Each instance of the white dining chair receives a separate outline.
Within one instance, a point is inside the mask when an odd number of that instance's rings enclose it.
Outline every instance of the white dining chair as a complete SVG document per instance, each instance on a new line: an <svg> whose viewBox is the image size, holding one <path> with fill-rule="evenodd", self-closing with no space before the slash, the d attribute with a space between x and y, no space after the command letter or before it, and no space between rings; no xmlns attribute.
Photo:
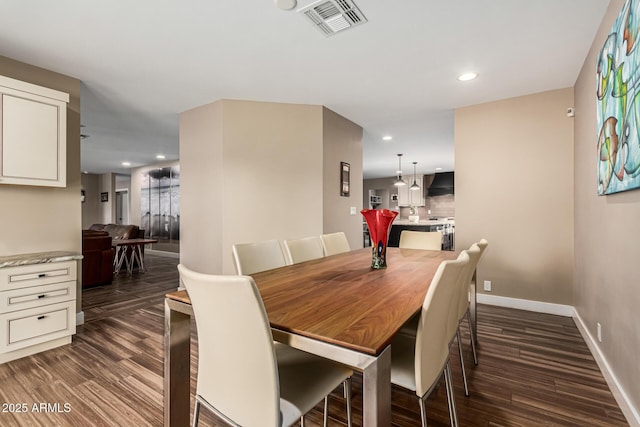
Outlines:
<svg viewBox="0 0 640 427"><path fill-rule="evenodd" d="M400 235L399 246L400 248L413 249L436 250L442 250L442 233L439 231L427 232L406 230L402 230Z"/></svg>
<svg viewBox="0 0 640 427"><path fill-rule="evenodd" d="M468 255L464 252L455 260L442 262L432 280L422 306L416 336L397 334L391 342L391 382L395 384L415 392L419 399L422 426L427 426L426 400L444 374L451 425L458 426L453 384L449 359L450 348L457 326L456 310L459 278L469 261Z"/></svg>
<svg viewBox="0 0 640 427"><path fill-rule="evenodd" d="M344 232L337 232L335 233L324 234L320 236L321 238L325 256L328 256L351 251L348 241Z"/></svg>
<svg viewBox="0 0 640 427"><path fill-rule="evenodd" d="M324 251L321 240L319 236L313 236L299 239L292 239L284 240L285 250L289 263L294 264L314 259L321 258L324 256Z"/></svg>
<svg viewBox="0 0 640 427"><path fill-rule="evenodd" d="M286 262L282 249L278 240L269 240L252 243L234 244L232 248L237 272L240 275L247 275L280 267L285 266Z"/></svg>
<svg viewBox="0 0 640 427"><path fill-rule="evenodd" d="M477 319L476 307L477 279L477 266L473 273L469 287L469 291L470 299L474 298L473 299L473 303L469 306L470 311L471 323L472 324L471 329L474 341L477 341L477 333L476 335L477 327L476 323ZM480 249L481 252L479 261L482 257L488 245L488 241L484 238L476 243ZM477 357L475 362L477 365Z"/></svg>
<svg viewBox="0 0 640 427"><path fill-rule="evenodd" d="M469 396L468 386L465 366L462 347L462 342L460 325L466 319L468 322L472 351L475 365L477 365L477 356L474 336L471 330L472 325L469 307L470 307L470 287L471 279L475 270L481 254L481 250L475 242L469 249L465 251L469 258L469 262L461 274L458 284L459 287L457 299L458 303L456 308L457 316L457 326L456 335L458 343L459 355L463 380L465 396Z"/></svg>
<svg viewBox="0 0 640 427"><path fill-rule="evenodd" d="M350 382L352 370L328 360L293 348L283 344L274 344L265 308L255 282L248 276L226 276L202 274L191 270L180 263L178 270L191 300L198 336L198 369L193 427L197 426L202 405L232 425L250 427L275 426L290 426L299 420L304 424L304 415L343 382ZM350 393L347 393L348 421L350 426ZM327 422L327 413L325 409L325 426Z"/></svg>

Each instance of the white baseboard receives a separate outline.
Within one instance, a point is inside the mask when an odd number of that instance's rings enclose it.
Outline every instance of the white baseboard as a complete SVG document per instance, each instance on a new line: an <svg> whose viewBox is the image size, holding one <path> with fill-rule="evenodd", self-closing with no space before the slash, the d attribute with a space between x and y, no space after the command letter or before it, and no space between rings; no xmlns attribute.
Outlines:
<svg viewBox="0 0 640 427"><path fill-rule="evenodd" d="M568 317L572 317L574 312L573 306L529 300L519 299L485 294L477 293L477 302L483 304L505 307L518 309L542 313L558 315Z"/></svg>
<svg viewBox="0 0 640 427"><path fill-rule="evenodd" d="M180 259L180 253L161 251L149 249L145 249L145 253L148 253L154 255Z"/></svg>
<svg viewBox="0 0 640 427"><path fill-rule="evenodd" d="M81 311L76 313L76 325L80 325L84 324L84 320L85 316L84 315L84 311Z"/></svg>
<svg viewBox="0 0 640 427"><path fill-rule="evenodd" d="M632 427L640 427L640 414L634 406L620 384L617 378L611 369L609 364L593 336L590 333L584 322L576 310L574 308L573 313L573 317L578 329L590 350L604 377L610 389L627 420Z"/></svg>
<svg viewBox="0 0 640 427"><path fill-rule="evenodd" d="M512 298L478 293L477 296L477 302L483 304L519 309L549 314L559 315L567 317L572 317L605 379L616 401L631 427L640 427L640 414L634 406L617 379L607 361L596 342L589 332L581 318L573 306Z"/></svg>

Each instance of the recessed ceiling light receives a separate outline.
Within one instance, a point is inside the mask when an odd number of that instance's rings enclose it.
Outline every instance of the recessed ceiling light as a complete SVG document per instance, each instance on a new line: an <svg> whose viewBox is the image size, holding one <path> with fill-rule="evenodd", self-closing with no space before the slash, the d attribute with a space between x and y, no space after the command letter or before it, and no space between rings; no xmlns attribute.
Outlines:
<svg viewBox="0 0 640 427"><path fill-rule="evenodd" d="M382 140L383 139L385 141L389 141L393 139L393 137L388 135L387 136L383 136Z"/></svg>
<svg viewBox="0 0 640 427"><path fill-rule="evenodd" d="M131 166L131 163L129 162L122 162L122 166Z"/></svg>
<svg viewBox="0 0 640 427"><path fill-rule="evenodd" d="M166 158L166 156L162 154L157 154L156 157L156 159L162 160Z"/></svg>
<svg viewBox="0 0 640 427"><path fill-rule="evenodd" d="M440 167L436 167L435 170L438 171L442 170L442 168Z"/></svg>
<svg viewBox="0 0 640 427"><path fill-rule="evenodd" d="M283 10L290 10L296 7L297 5L297 0L274 0L274 2L278 8L282 9Z"/></svg>
<svg viewBox="0 0 640 427"><path fill-rule="evenodd" d="M477 76L477 74L472 72L468 72L468 73L461 74L458 78L458 80L463 81L467 81L475 79Z"/></svg>

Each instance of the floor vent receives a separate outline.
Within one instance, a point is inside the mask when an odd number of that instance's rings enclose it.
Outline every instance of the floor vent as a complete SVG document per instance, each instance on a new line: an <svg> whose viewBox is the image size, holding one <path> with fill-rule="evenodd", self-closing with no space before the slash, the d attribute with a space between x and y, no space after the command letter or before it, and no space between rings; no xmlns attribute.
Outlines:
<svg viewBox="0 0 640 427"><path fill-rule="evenodd" d="M341 31L352 28L367 22L366 18L352 0L319 0L297 11L303 14L313 25L327 37L331 36Z"/></svg>

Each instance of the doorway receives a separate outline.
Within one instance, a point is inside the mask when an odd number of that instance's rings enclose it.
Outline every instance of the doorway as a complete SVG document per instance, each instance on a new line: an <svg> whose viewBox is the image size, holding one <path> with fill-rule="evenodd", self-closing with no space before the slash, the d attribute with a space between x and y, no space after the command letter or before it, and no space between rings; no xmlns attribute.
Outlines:
<svg viewBox="0 0 640 427"><path fill-rule="evenodd" d="M115 204L116 218L116 224L129 224L129 193L128 189L123 189L119 190L116 190Z"/></svg>

